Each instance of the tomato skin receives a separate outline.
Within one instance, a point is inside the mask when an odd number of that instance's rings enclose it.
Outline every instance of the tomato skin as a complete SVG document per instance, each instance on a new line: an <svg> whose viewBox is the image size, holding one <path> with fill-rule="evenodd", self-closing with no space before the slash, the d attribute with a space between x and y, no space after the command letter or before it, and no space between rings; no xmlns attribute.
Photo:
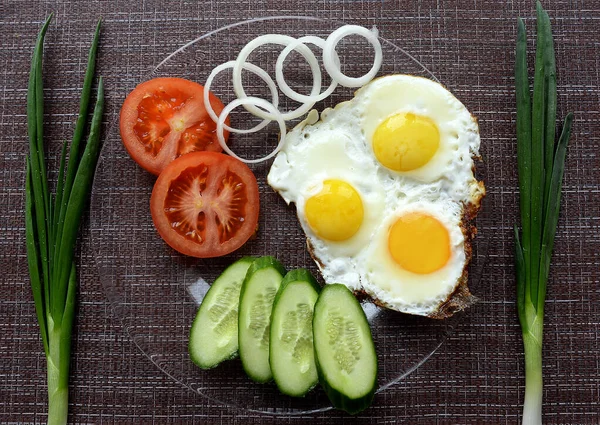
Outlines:
<svg viewBox="0 0 600 425"><path fill-rule="evenodd" d="M174 249L182 254L199 258L209 258L221 256L231 253L247 242L256 232L259 214L259 194L257 181L253 173L245 164L230 156L221 153L201 151L189 153L178 158L169 164L158 177L153 189L150 202L151 215L156 229L163 240ZM232 223L231 227L224 223Z"/></svg>
<svg viewBox="0 0 600 425"><path fill-rule="evenodd" d="M203 97L204 87L197 83L179 78L156 78L139 84L127 97L120 110L120 132L123 143L130 156L143 168L156 176L172 161L179 156L189 152L202 150L218 152L223 151L216 136L216 125L205 110ZM208 97L215 112L218 116L224 107L223 103L211 92ZM224 132L226 141L229 133ZM228 117L226 123L230 122Z"/></svg>

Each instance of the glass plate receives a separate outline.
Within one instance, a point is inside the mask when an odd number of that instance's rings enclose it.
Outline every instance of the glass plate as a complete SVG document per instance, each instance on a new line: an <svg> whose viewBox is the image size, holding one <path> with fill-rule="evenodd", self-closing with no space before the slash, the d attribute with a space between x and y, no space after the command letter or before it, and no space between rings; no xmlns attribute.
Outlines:
<svg viewBox="0 0 600 425"><path fill-rule="evenodd" d="M92 242L103 288L115 313L134 342L154 364L175 380L201 395L225 405L268 414L303 414L331 409L331 405L321 389L317 387L304 398L297 399L280 394L274 383L256 384L245 375L239 360L228 361L211 370L201 370L190 361L187 348L189 328L208 285L233 261L245 255L276 255L287 268L306 267L319 277L317 269L306 249L305 237L297 221L294 208L289 207L265 182L271 161L251 167L258 178L261 200L261 211L258 236L231 255L214 259L196 259L183 256L172 250L160 239L153 226L149 210L149 201L155 177L144 171L129 158L120 140L118 120L116 116L103 147L94 183L91 207ZM191 79L203 84L211 70L220 63L233 59L248 41L261 34L281 33L293 36L316 35L325 38L342 23L308 17L268 17L237 23L208 33L188 43L164 59L148 77L173 76ZM409 374L422 364L438 349L460 320L462 313L443 321L411 316L381 309L368 302L362 302L369 319L379 359L378 393L383 391ZM396 45L381 37L384 61L379 74L405 73L436 79L422 64ZM337 48L345 74L362 75L372 66L373 50L363 39L350 37L340 43ZM239 154L251 157L265 155L277 142L277 127L273 125L251 136L233 135L230 144ZM301 93L306 91L311 75L306 65L294 52L289 59L295 65L286 67L286 80ZM475 240L469 287L476 289L486 254L485 240L480 234ZM281 47L264 46L249 57L251 61L269 71L273 77L274 65ZM234 98L228 80L229 74L225 73L216 78L212 89L226 103ZM331 97L314 106L320 110L351 98L354 90L338 87ZM232 116L232 126L250 127L252 118L239 108ZM244 83L248 93L265 96L263 84L245 76ZM280 105L290 108L298 105L281 97ZM123 99L134 87L122 87ZM480 229L485 228L481 213L477 223ZM325 73L323 85L330 83Z"/></svg>

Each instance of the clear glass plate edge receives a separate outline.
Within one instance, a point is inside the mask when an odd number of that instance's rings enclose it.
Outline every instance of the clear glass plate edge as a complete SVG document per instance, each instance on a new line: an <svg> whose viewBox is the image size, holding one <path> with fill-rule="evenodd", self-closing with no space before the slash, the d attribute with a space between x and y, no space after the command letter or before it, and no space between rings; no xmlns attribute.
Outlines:
<svg viewBox="0 0 600 425"><path fill-rule="evenodd" d="M126 334L134 343L139 350L160 370L175 381L196 394L221 405L255 413L263 414L269 416L295 416L319 413L332 410L334 406L328 406L309 410L280 412L249 408L230 402L217 399L192 388L172 374L149 354L144 342L138 337L132 333L124 314L119 312L125 307L122 302L118 301L105 290L105 284L101 281L104 293L114 314L118 319L124 329ZM324 19L319 17L307 16L280 15L255 18L233 23L208 32L186 43L170 54L157 65L152 68L148 76L150 78L164 65L171 59L195 43L221 32L240 26L264 21L289 19L303 21L315 21L328 22L332 24L346 25L348 23L341 21ZM454 332L456 325L462 321L462 317L460 317L444 333L438 344L423 358L411 365L400 376L376 389L376 394L386 390L408 376L429 360L447 340L448 336ZM412 55L402 48L379 35L379 40L392 48L405 55L421 67L430 78L441 84L437 78L428 68ZM99 259L98 245L93 243L94 228L92 207L95 203L96 192L92 190L92 200L90 204L90 231L92 238L92 249L94 253L94 258L100 279L102 280L102 266ZM118 124L119 117L118 113L114 111L107 134L111 134ZM102 152L105 148L103 144L96 170L104 159ZM484 247L483 258L487 257L487 243ZM482 276L478 276L475 280L479 280ZM464 311L457 314L463 316Z"/></svg>

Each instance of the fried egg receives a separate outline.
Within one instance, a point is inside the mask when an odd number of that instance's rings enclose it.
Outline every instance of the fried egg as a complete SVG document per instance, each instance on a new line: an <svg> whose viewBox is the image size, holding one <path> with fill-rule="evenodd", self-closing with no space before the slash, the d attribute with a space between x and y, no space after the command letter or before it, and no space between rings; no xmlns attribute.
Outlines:
<svg viewBox="0 0 600 425"><path fill-rule="evenodd" d="M433 317L446 317L468 302L470 295L465 286L467 265L470 259L471 227L467 221L477 212L485 189L473 174L473 158L478 156L479 136L477 123L465 107L448 91L437 83L423 78L405 75L392 75L377 79L358 90L353 99L323 111L320 116L314 111L288 134L284 146L275 159L268 175L268 183L288 204L294 202L300 224L307 237L308 248L319 267L326 283L342 283L354 291L368 294L379 304L402 312Z"/></svg>
<svg viewBox="0 0 600 425"><path fill-rule="evenodd" d="M367 250L364 263L365 277L362 281L362 290L385 305L400 306L403 312L420 315L429 315L431 306L439 306L453 292L456 285L461 279L466 262L465 237L461 228L461 209L458 204L451 202L424 202L420 200L414 200L400 206L386 217Z"/></svg>
<svg viewBox="0 0 600 425"><path fill-rule="evenodd" d="M432 199L437 198L441 192L458 202L468 203L479 196L480 187L473 174L473 158L478 156L480 140L477 122L461 102L437 82L424 78L406 75L392 75L375 80L358 91L353 101L360 105L361 127L366 142L381 168L383 174L394 180L400 180L405 193L430 194Z"/></svg>
<svg viewBox="0 0 600 425"><path fill-rule="evenodd" d="M353 133L344 130L353 118L342 113L335 119L316 125L307 125L311 120L314 124L318 116L315 110L307 119L304 126L299 126L291 132L284 149L279 153L270 170L268 180L269 184L277 190L287 203L295 203L300 223L310 242L313 256L326 259L330 269L336 269L336 264L345 267L336 272L332 278L347 282L356 282L360 280L356 258L369 244L384 211L385 193L378 181L375 164L364 161L365 153L364 146L357 143Z"/></svg>

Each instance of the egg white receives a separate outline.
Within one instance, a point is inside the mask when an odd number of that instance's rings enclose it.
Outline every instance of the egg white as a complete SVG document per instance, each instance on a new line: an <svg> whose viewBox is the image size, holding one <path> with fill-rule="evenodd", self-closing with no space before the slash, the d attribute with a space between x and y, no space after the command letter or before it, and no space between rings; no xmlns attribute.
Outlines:
<svg viewBox="0 0 600 425"><path fill-rule="evenodd" d="M437 125L440 135L440 143L437 151L428 163L414 170L400 172L388 169L378 163L381 175L392 174L395 181L401 181L404 192L424 191L424 195L431 191L430 199L436 199L437 193L444 192L457 201L469 202L477 188L477 183L472 174L472 157L478 155L480 140L477 122L462 103L440 84L429 79L407 75L389 75L375 80L358 90L354 99L361 120L360 124L364 134L365 141L373 157L372 138L379 125L389 117L401 113L411 113L429 118ZM423 187L423 183L433 185L429 188Z"/></svg>
<svg viewBox="0 0 600 425"><path fill-rule="evenodd" d="M466 262L465 241L461 226L462 207L454 202L429 202L413 199L407 200L387 216L376 233L371 244L365 253L364 264L361 276L362 288L369 294L387 306L395 310L413 314L426 315L434 311L454 290L462 275ZM389 229L401 216L419 211L435 218L447 229L450 239L450 257L445 265L437 271L427 274L417 274L404 269L394 260L388 248Z"/></svg>
<svg viewBox="0 0 600 425"><path fill-rule="evenodd" d="M276 158L268 175L268 183L281 194L287 203L295 203L300 223L308 239L315 257L321 259L323 264L328 264L335 259L347 263L368 245L375 229L380 223L384 207L385 195L377 180L376 170L373 162L365 161L366 152L362 143L357 143L358 140L352 132L350 122L355 121L351 115L340 114L316 126L299 126L288 134L288 141ZM324 181L330 179L338 179L349 183L358 193L363 204L363 221L358 231L351 237L343 241L332 241L321 238L313 231L307 220L304 208L307 200L321 191Z"/></svg>

